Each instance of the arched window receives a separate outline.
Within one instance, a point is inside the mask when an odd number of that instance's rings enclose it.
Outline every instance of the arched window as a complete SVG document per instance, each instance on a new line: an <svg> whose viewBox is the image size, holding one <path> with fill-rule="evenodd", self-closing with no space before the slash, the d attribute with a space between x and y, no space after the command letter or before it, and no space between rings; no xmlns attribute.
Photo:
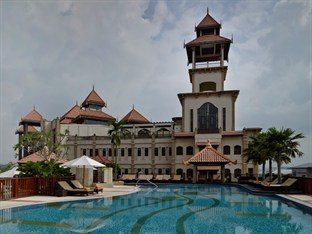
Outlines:
<svg viewBox="0 0 312 234"><path fill-rule="evenodd" d="M183 155L183 147L179 146L176 148L176 154L179 155Z"/></svg>
<svg viewBox="0 0 312 234"><path fill-rule="evenodd" d="M158 170L158 175L162 175L162 169L160 167Z"/></svg>
<svg viewBox="0 0 312 234"><path fill-rule="evenodd" d="M235 169L234 172L235 179L236 178L241 176L241 169Z"/></svg>
<svg viewBox="0 0 312 234"><path fill-rule="evenodd" d="M186 175L187 173L186 178L188 180L192 180L193 176L193 169L187 169Z"/></svg>
<svg viewBox="0 0 312 234"><path fill-rule="evenodd" d="M189 155L193 155L193 147L192 146L188 146L186 149L186 154Z"/></svg>
<svg viewBox="0 0 312 234"><path fill-rule="evenodd" d="M176 174L179 175L183 175L183 169L180 168L176 170Z"/></svg>
<svg viewBox="0 0 312 234"><path fill-rule="evenodd" d="M141 129L138 133L138 137L141 138L146 138L150 137L150 131L146 129Z"/></svg>
<svg viewBox="0 0 312 234"><path fill-rule="evenodd" d="M234 154L237 154L235 155L240 154L241 154L241 146L237 145L235 146L234 147Z"/></svg>
<svg viewBox="0 0 312 234"><path fill-rule="evenodd" d="M227 145L223 147L223 153L224 155L228 155L231 154L230 146Z"/></svg>
<svg viewBox="0 0 312 234"><path fill-rule="evenodd" d="M198 110L198 132L201 133L213 133L218 132L218 108L211 103L208 102L208 103L203 104Z"/></svg>
<svg viewBox="0 0 312 234"><path fill-rule="evenodd" d="M216 91L216 83L214 82L204 82L200 84L200 92L209 91Z"/></svg>

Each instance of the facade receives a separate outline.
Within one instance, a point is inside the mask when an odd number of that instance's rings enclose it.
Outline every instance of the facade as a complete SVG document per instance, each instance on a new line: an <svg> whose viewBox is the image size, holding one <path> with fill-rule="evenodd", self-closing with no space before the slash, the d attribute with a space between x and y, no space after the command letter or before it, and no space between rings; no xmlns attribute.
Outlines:
<svg viewBox="0 0 312 234"><path fill-rule="evenodd" d="M179 93L178 96L182 109L180 117L173 117L171 121L163 122L150 122L134 108L122 119L126 134L116 152L112 152L111 140L107 131L112 128L109 123L117 119L101 110L106 107L105 103L97 93L94 88L80 106L77 104L61 117L51 121L41 121L42 127L46 130L53 130L57 132L63 132L68 128L70 135L65 142L70 148L68 159L72 159L82 155L95 156L101 155L111 161L119 163L123 174L133 174L140 173L157 175L162 174L174 175L179 173L186 180L191 180L195 182L202 178L206 181L212 174L217 175L224 169L227 176L231 175L232 179L242 174L253 174L258 172L258 167L252 163L246 163L242 157L243 150L247 147L249 137L261 131L261 128L245 128L241 130L235 130L235 103L240 90L224 90L224 83L226 79L228 56L232 40L220 36L221 25L208 14L204 18L195 29L196 35L195 39L185 44L188 62L192 66L188 71L192 89L191 93ZM203 163L191 164L186 163L195 155L206 149L208 142L213 152L218 154L221 161L212 161L208 156ZM225 157L227 161L222 161Z"/></svg>

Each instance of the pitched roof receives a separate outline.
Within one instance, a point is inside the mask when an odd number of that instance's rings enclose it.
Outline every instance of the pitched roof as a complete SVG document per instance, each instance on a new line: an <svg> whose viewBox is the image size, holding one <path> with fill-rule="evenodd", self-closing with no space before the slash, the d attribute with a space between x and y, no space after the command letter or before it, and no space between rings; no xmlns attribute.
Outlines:
<svg viewBox="0 0 312 234"><path fill-rule="evenodd" d="M35 107L33 107L33 110L25 116L21 118L20 125L24 123L29 123L35 125L40 126L40 124L43 118L41 114L35 110Z"/></svg>
<svg viewBox="0 0 312 234"><path fill-rule="evenodd" d="M197 153L189 159L185 161L182 162L187 165L191 163L214 163L218 164L223 163L225 164L230 162L235 164L237 163L231 160L226 156L221 153L212 147L210 143L208 143L208 144L204 149Z"/></svg>
<svg viewBox="0 0 312 234"><path fill-rule="evenodd" d="M94 87L82 104L83 107L86 107L90 105L94 105L104 107L106 107L106 103L103 100L97 93L94 89Z"/></svg>
<svg viewBox="0 0 312 234"><path fill-rule="evenodd" d="M77 104L73 107L66 113L60 118L60 123L66 124L67 123L71 123L72 120L80 114L83 110L81 110L80 106Z"/></svg>
<svg viewBox="0 0 312 234"><path fill-rule="evenodd" d="M121 121L124 123L129 124L136 124L149 123L151 122L147 120L144 116L134 109L134 106L133 108L127 115L123 117Z"/></svg>
<svg viewBox="0 0 312 234"><path fill-rule="evenodd" d="M36 152L34 153L29 155L25 157L18 161L16 162L19 164L27 163L29 161L36 162L45 160L44 159L44 157L39 153L41 152ZM66 162L68 160L61 158L60 157L57 161L57 163L61 164ZM57 157L55 153L53 153L50 155L50 159L56 159Z"/></svg>
<svg viewBox="0 0 312 234"><path fill-rule="evenodd" d="M94 156L90 158L100 163L107 165L111 165L112 163L113 162L109 160L105 157L101 155L96 155L98 156Z"/></svg>
<svg viewBox="0 0 312 234"><path fill-rule="evenodd" d="M221 24L220 24L213 18L207 13L207 14L203 19L198 25L195 29L197 30L198 29L211 27L216 28L214 27L221 28Z"/></svg>
<svg viewBox="0 0 312 234"><path fill-rule="evenodd" d="M28 126L27 128L27 132L30 133L38 132L37 131L37 129L32 126ZM24 133L24 126L20 126L16 131L15 133L17 134L22 133Z"/></svg>
<svg viewBox="0 0 312 234"><path fill-rule="evenodd" d="M76 122L81 119L86 119L84 118L91 119L102 120L111 121L115 121L115 118L112 116L105 113L106 112L91 110L83 110L81 109L78 116L75 117L72 121L72 122Z"/></svg>
<svg viewBox="0 0 312 234"><path fill-rule="evenodd" d="M218 35L203 35L189 42L185 45L185 47L189 47L201 45L206 44L217 43L224 44L228 43L232 43L233 42L229 39Z"/></svg>

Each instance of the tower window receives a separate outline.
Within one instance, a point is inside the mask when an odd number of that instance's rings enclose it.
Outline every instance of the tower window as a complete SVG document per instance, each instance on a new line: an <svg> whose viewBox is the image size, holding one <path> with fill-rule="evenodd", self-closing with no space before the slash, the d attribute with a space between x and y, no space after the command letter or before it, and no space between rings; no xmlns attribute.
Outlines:
<svg viewBox="0 0 312 234"><path fill-rule="evenodd" d="M223 121L222 119L223 123L223 131L226 131L226 108L224 108L222 109Z"/></svg>
<svg viewBox="0 0 312 234"><path fill-rule="evenodd" d="M204 103L198 110L198 132L201 133L215 133L219 131L218 128L218 108L212 104L210 103Z"/></svg>
<svg viewBox="0 0 312 234"><path fill-rule="evenodd" d="M216 91L216 83L214 82L203 82L202 84L201 82L199 89L200 87L200 92L209 91Z"/></svg>
<svg viewBox="0 0 312 234"><path fill-rule="evenodd" d="M193 147L192 146L188 146L186 149L186 154L189 155L193 155Z"/></svg>

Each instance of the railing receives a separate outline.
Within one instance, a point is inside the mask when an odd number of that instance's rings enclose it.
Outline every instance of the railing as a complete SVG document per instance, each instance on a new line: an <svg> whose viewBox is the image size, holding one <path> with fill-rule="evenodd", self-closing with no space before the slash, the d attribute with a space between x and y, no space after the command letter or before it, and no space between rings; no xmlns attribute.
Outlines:
<svg viewBox="0 0 312 234"><path fill-rule="evenodd" d="M69 181L73 179L73 177L64 177L60 178L52 177L43 178L35 177L30 177L28 178L0 178L0 200L7 200L24 197L28 196L43 195L54 196L57 188L57 182L62 180Z"/></svg>

